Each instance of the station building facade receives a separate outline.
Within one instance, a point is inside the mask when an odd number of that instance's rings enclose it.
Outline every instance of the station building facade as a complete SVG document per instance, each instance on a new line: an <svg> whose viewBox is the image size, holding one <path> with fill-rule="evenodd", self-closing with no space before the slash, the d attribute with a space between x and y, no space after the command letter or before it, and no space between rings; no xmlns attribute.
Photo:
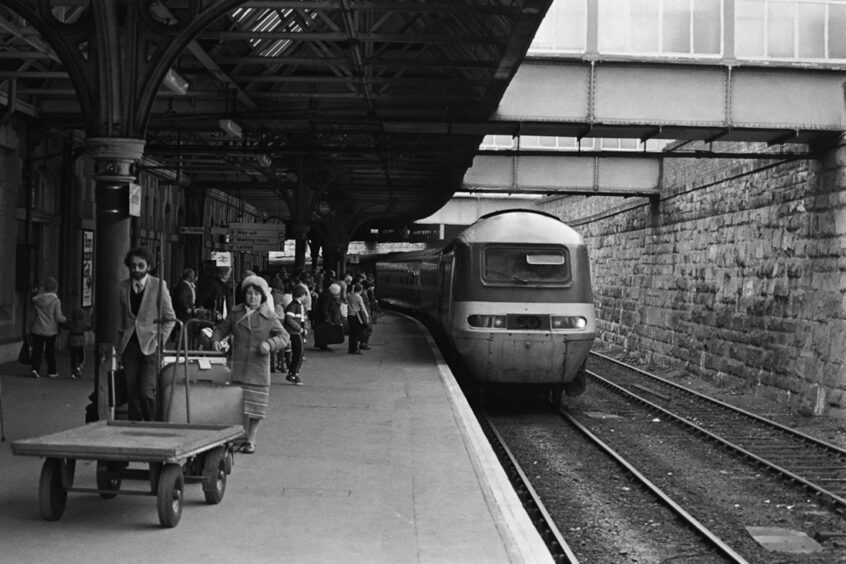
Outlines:
<svg viewBox="0 0 846 564"><path fill-rule="evenodd" d="M26 332L32 294L49 276L57 279L64 312L80 307L93 320L94 296L93 252L96 235L93 164L84 149L84 137L77 131L38 130L25 120L14 118L0 124L0 254L4 261L0 283L0 363L16 359L22 335ZM178 281L184 268L191 267L201 274L210 270L212 251L226 251L226 237L212 233L211 228L225 226L232 222L261 222L264 216L252 206L219 190L195 190L174 171L160 167L154 161L144 160L139 166L137 183L140 187L137 204L140 213L131 222L131 245L148 247L153 255L162 257L155 271L172 286ZM267 259L263 253L241 253L236 265L239 271L265 268ZM203 235L180 234L181 226L201 226L206 229Z"/></svg>

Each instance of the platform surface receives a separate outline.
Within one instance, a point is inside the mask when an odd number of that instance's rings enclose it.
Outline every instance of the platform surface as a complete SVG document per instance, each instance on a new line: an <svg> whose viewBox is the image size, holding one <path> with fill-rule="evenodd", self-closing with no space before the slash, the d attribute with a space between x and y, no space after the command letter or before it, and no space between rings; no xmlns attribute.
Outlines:
<svg viewBox="0 0 846 564"><path fill-rule="evenodd" d="M109 501L90 494L69 494L65 515L57 522L44 522L39 515L37 493L41 459L11 454L10 442L80 426L93 381L90 366L82 380L29 378L26 366L10 364L0 366L5 442L0 444L0 561L14 563L182 562L305 563L451 563L552 562L445 366L439 360L421 326L406 318L388 313L375 327L370 350L361 355L348 355L344 346L333 346L331 352L318 351L308 344L301 374L305 386L288 385L281 374L274 374L269 413L259 430L256 454L238 454L221 505L205 505L200 485L186 485L186 501L180 524L172 529L159 528L154 497L119 496ZM76 467L76 487L95 486L95 463L82 461Z"/></svg>

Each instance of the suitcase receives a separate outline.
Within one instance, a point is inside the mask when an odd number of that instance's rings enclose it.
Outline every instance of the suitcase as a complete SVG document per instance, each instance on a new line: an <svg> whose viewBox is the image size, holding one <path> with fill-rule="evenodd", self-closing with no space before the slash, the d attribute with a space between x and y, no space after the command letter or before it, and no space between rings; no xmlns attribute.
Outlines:
<svg viewBox="0 0 846 564"><path fill-rule="evenodd" d="M342 324L338 323L339 324L327 324L319 325L314 328L314 339L316 344L325 345L339 344L344 343L345 339L344 334L344 329Z"/></svg>
<svg viewBox="0 0 846 564"><path fill-rule="evenodd" d="M226 357L218 353L206 354L202 351L188 351L187 364L189 382L208 382L218 384L227 384L232 380ZM164 366L160 372L159 383L160 387L176 382L184 382L185 374L185 357L177 355L172 356L164 355L163 362Z"/></svg>
<svg viewBox="0 0 846 564"><path fill-rule="evenodd" d="M224 385L207 382L190 382L190 424L244 425L244 391L239 385ZM189 423L186 414L186 389L183 381L162 390L161 412L163 421L175 423Z"/></svg>
<svg viewBox="0 0 846 564"><path fill-rule="evenodd" d="M187 362L187 372L190 389L190 424L243 424L243 390L238 385L230 385L231 375L224 356L219 354L207 354L202 351L188 351ZM164 356L165 365L159 374L159 419L166 422L187 423L185 379L186 362L184 356Z"/></svg>

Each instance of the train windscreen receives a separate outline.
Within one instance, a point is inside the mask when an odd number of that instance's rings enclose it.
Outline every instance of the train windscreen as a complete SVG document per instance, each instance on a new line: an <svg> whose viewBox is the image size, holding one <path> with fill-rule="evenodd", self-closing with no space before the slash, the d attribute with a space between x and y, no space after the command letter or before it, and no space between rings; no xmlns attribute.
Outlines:
<svg viewBox="0 0 846 564"><path fill-rule="evenodd" d="M499 285L559 285L569 283L571 279L570 264L567 249L563 247L517 246L511 246L491 245L486 247L482 255L482 281L488 284Z"/></svg>

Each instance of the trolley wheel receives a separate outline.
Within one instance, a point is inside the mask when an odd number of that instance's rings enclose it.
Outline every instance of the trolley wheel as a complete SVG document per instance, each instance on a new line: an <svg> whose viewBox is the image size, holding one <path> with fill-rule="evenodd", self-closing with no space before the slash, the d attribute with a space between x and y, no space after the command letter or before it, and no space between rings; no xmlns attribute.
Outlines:
<svg viewBox="0 0 846 564"><path fill-rule="evenodd" d="M157 489L157 507L160 524L164 527L175 527L180 521L183 506L184 488L184 479L181 467L176 464L166 464L163 468L159 477Z"/></svg>
<svg viewBox="0 0 846 564"><path fill-rule="evenodd" d="M97 487L100 491L99 494L102 499L111 499L116 497L121 485L122 481L120 473L120 467L113 463L101 460L97 460L96 477Z"/></svg>
<svg viewBox="0 0 846 564"><path fill-rule="evenodd" d="M206 457L203 472L203 488L206 504L219 504L223 498L225 492L227 480L227 465L225 449L222 446L209 452Z"/></svg>
<svg viewBox="0 0 846 564"><path fill-rule="evenodd" d="M61 518L66 507L67 495L67 488L71 486L75 469L75 460L67 460L56 458L47 458L43 465L39 485L39 506L42 517L49 521L55 521Z"/></svg>
<svg viewBox="0 0 846 564"><path fill-rule="evenodd" d="M228 445L225 449L225 454L224 458L225 460L225 464L226 474L230 474L232 470L234 463L234 455L233 448Z"/></svg>
<svg viewBox="0 0 846 564"><path fill-rule="evenodd" d="M163 464L159 462L149 462L149 478L152 495L156 495L157 493L158 484L162 470Z"/></svg>

